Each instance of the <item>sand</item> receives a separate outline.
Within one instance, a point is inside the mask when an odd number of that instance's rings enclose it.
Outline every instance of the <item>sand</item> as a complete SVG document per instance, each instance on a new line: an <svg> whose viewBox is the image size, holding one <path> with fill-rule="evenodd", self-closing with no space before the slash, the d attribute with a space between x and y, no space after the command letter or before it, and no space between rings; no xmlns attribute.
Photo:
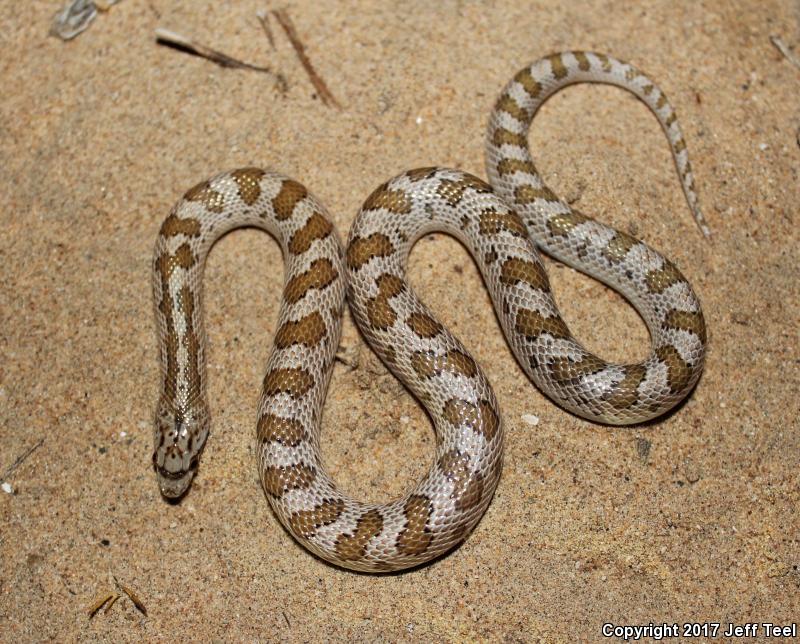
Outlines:
<svg viewBox="0 0 800 644"><path fill-rule="evenodd" d="M68 44L46 35L58 2L11 3L0 2L2 93L0 104L0 474L14 493L0 492L0 639L4 641L279 640L599 640L603 624L792 622L800 615L798 372L798 286L796 218L800 164L798 97L800 72L771 45L770 35L800 43L800 8L796 2L483 3L327 3L293 2L286 6L311 60L343 109L328 107L319 100L285 35L272 20L276 49L272 51L254 14L264 3L123 1ZM342 571L311 556L280 527L256 479L254 417L259 385L275 328L283 271L279 247L267 234L237 231L220 242L209 257L206 283L213 432L192 491L179 506L161 500L151 466L151 419L159 380L150 286L151 250L161 221L182 192L215 172L250 165L277 169L304 182L327 205L344 237L360 204L378 184L409 168L438 164L484 175L482 142L489 111L502 86L521 66L555 50L601 50L633 63L657 80L678 111L714 241L705 242L690 217L661 131L645 107L621 90L599 86L571 87L549 101L534 123L530 145L550 186L586 212L641 237L673 259L703 299L711 346L703 378L687 403L656 423L621 430L586 422L558 408L527 381L504 340L478 273L463 247L436 234L419 242L411 257L412 284L485 368L501 405L507 433L504 473L493 503L471 537L453 553L419 570L377 577ZM355 364L337 364L324 412L323 447L327 466L345 491L376 502L401 493L425 472L433 455L434 436L424 412L365 347L348 313L342 342ZM634 360L647 355L648 332L632 308L598 282L548 260L553 287L570 327L590 348L611 359ZM286 91L268 74L224 68L154 43L154 28L164 27L285 75ZM98 595L117 591L114 578L134 591L148 611L145 617L126 596L89 620L86 610ZM2 473L31 447L36 447L11 474Z"/></svg>

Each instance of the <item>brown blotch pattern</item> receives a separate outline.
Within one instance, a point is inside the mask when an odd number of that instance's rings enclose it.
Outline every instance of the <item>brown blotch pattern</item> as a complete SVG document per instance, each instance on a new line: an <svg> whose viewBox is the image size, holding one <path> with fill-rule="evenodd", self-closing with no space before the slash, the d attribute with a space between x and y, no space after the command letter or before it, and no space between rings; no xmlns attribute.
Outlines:
<svg viewBox="0 0 800 644"><path fill-rule="evenodd" d="M405 175L409 180L413 182L429 178L433 176L437 170L437 167L425 167L407 171Z"/></svg>
<svg viewBox="0 0 800 644"><path fill-rule="evenodd" d="M205 181L198 184L185 193L184 198L189 201L202 204L207 209L212 212L219 213L223 211L224 207L224 198L222 194L212 189L208 181Z"/></svg>
<svg viewBox="0 0 800 644"><path fill-rule="evenodd" d="M676 348L670 345L664 345L656 350L656 354L660 360L667 365L668 373L667 380L672 392L677 393L683 390L688 384L691 379L692 372L688 364L685 362Z"/></svg>
<svg viewBox="0 0 800 644"><path fill-rule="evenodd" d="M184 219L178 218L173 211L162 224L159 234L164 237L169 237L179 235L184 235L192 237L200 236L201 226L199 220L192 218Z"/></svg>
<svg viewBox="0 0 800 644"><path fill-rule="evenodd" d="M547 333L557 339L564 339L570 337L569 331L566 325L559 316L547 317L542 316L538 311L527 309L520 309L518 312L515 326L516 330L530 340L536 339L543 333Z"/></svg>
<svg viewBox="0 0 800 644"><path fill-rule="evenodd" d="M456 448L445 453L438 461L438 465L441 471L447 479L454 483L456 487L466 485L466 481L469 477L469 470L468 466L470 458L468 455L460 453Z"/></svg>
<svg viewBox="0 0 800 644"><path fill-rule="evenodd" d="M492 235L497 234L502 231L508 232L518 237L527 237L527 231L524 224L517 213L513 212L504 213L488 209L481 212L479 216L479 229L481 234L486 235Z"/></svg>
<svg viewBox="0 0 800 644"><path fill-rule="evenodd" d="M379 291L376 297L369 300L366 305L368 318L372 327L380 330L384 330L392 326L397 318L397 314L392 308L389 303L389 299L401 293L405 287L402 280L394 275L386 273L380 276L377 280L377 284Z"/></svg>
<svg viewBox="0 0 800 644"><path fill-rule="evenodd" d="M493 190L487 183L471 175L466 175L458 180L443 179L439 181L439 185L437 189L437 194L446 201L451 206L456 206L462 199L464 194L467 189L472 189L479 193L488 193Z"/></svg>
<svg viewBox="0 0 800 644"><path fill-rule="evenodd" d="M314 212L302 228L295 232L289 242L288 247L290 252L295 255L301 254L307 251L315 240L322 240L328 237L331 233L333 229L332 223L319 212Z"/></svg>
<svg viewBox="0 0 800 644"><path fill-rule="evenodd" d="M428 339L437 336L442 330L441 324L426 314L418 312L414 312L406 319L406 323L417 336Z"/></svg>
<svg viewBox="0 0 800 644"><path fill-rule="evenodd" d="M621 231L616 231L615 235L607 244L602 253L612 262L616 263L623 260L632 247L637 245L639 241L633 237Z"/></svg>
<svg viewBox="0 0 800 644"><path fill-rule="evenodd" d="M515 75L513 80L523 86L524 90L534 99L540 94L542 87L540 83L533 78L530 68L526 68L521 70Z"/></svg>
<svg viewBox="0 0 800 644"><path fill-rule="evenodd" d="M161 288L161 299L158 305L158 309L164 316L167 331L164 337L166 348L166 367L164 375L165 391L168 395L176 393L175 385L177 381L178 369L178 357L179 341L173 313L173 308L170 303L169 282L173 271L177 268L188 269L194 264L195 258L188 243L184 243L172 254L166 252L158 257L155 261L156 270L160 276Z"/></svg>
<svg viewBox="0 0 800 644"><path fill-rule="evenodd" d="M355 531L350 535L341 535L336 539L335 548L338 557L345 561L350 561L358 559L364 556L368 544L371 539L379 534L383 528L383 518L377 508L367 512L358 519Z"/></svg>
<svg viewBox="0 0 800 644"><path fill-rule="evenodd" d="M464 400L451 399L444 406L443 415L453 426L458 427L465 425L469 426L475 431L483 434L487 441L491 440L499 430L500 420L490 404L486 401L482 401L477 405Z"/></svg>
<svg viewBox="0 0 800 644"><path fill-rule="evenodd" d="M276 219L283 221L291 217L295 207L298 203L307 197L308 193L306 188L302 184L290 179L286 179L282 184L278 193L272 200L272 205L275 212Z"/></svg>
<svg viewBox="0 0 800 644"><path fill-rule="evenodd" d="M344 510L344 502L340 499L325 499L322 503L316 506L311 510L305 510L296 512L291 515L289 519L289 523L293 531L305 538L308 539L314 536L319 528L333 523L340 517Z"/></svg>
<svg viewBox="0 0 800 644"><path fill-rule="evenodd" d="M668 312L661 326L672 329L679 329L691 332L698 336L703 344L706 342L706 328L704 318L701 312L691 312L681 311L673 309Z"/></svg>
<svg viewBox="0 0 800 644"><path fill-rule="evenodd" d="M550 201L558 201L558 198L547 186L535 187L527 184L516 187L514 191L514 197L516 202L522 204L531 203L539 199Z"/></svg>
<svg viewBox="0 0 800 644"><path fill-rule="evenodd" d="M267 493L276 498L280 498L286 493L291 490L298 489L306 489L312 484L316 477L316 470L312 467L305 464L295 464L290 466L271 466L265 469L262 473L262 482Z"/></svg>
<svg viewBox="0 0 800 644"><path fill-rule="evenodd" d="M615 387L612 394L607 398L607 402L614 408L619 410L626 409L633 406L638 400L639 395L638 388L646 376L647 370L643 365L630 365L625 368L625 377Z"/></svg>
<svg viewBox="0 0 800 644"><path fill-rule="evenodd" d="M527 147L527 135L522 133L518 134L504 128L497 128L493 135L493 144L499 146L506 144L514 145L518 147L525 148Z"/></svg>
<svg viewBox="0 0 800 644"><path fill-rule="evenodd" d="M406 503L403 510L406 520L406 525L398 535L396 547L401 554L408 555L418 555L424 553L430 545L433 536L426 524L433 511L432 503L427 497L420 495L412 495Z"/></svg>
<svg viewBox="0 0 800 644"><path fill-rule="evenodd" d="M569 234L572 229L581 224L591 220L578 211L573 210L568 213L563 213L552 216L546 224L553 235L563 236Z"/></svg>
<svg viewBox="0 0 800 644"><path fill-rule="evenodd" d="M338 272L328 258L314 260L306 271L291 278L287 284L283 296L289 304L294 304L303 298L310 289L323 289L330 285L338 276Z"/></svg>
<svg viewBox="0 0 800 644"><path fill-rule="evenodd" d="M665 95L666 94L661 93L656 103L656 109L659 110L664 107L667 103L667 99Z"/></svg>
<svg viewBox="0 0 800 644"><path fill-rule="evenodd" d="M270 413L267 413L259 418L257 426L257 439L259 443L264 443L277 442L287 446L298 446L307 436L304 426L296 419L280 417Z"/></svg>
<svg viewBox="0 0 800 644"><path fill-rule="evenodd" d="M550 63L553 75L555 79L563 79L568 75L568 71L561 57L561 54L554 54L547 57L546 58Z"/></svg>
<svg viewBox="0 0 800 644"><path fill-rule="evenodd" d="M588 58L584 52L580 51L576 51L572 53L578 62L578 66L581 71L589 71L591 66Z"/></svg>
<svg viewBox="0 0 800 644"><path fill-rule="evenodd" d="M179 294L179 306L183 311L186 322L185 343L187 354L187 368L188 398L192 398L201 391L201 381L199 363L199 344L194 325L194 320L195 302L193 293L188 286L183 286Z"/></svg>
<svg viewBox="0 0 800 644"><path fill-rule="evenodd" d="M517 120L525 124L529 122L531 118L530 113L525 108L521 107L513 97L505 93L498 101L495 106L496 111L497 110L503 111L510 115Z"/></svg>
<svg viewBox="0 0 800 644"><path fill-rule="evenodd" d="M471 473L469 467L469 457L455 450L451 450L441 457L438 464L442 472L454 485L451 498L456 500L456 509L461 510L467 510L480 503L483 494L484 482L483 477L478 473ZM501 459L497 459L498 464Z"/></svg>
<svg viewBox="0 0 800 644"><path fill-rule="evenodd" d="M253 205L261 194L261 189L260 182L265 173L262 169L249 167L235 170L230 174L238 187L238 193L243 202L249 206Z"/></svg>
<svg viewBox="0 0 800 644"><path fill-rule="evenodd" d="M412 203L408 195L403 191L398 189L392 190L388 188L388 183L385 183L380 186L367 198L362 207L362 210L374 210L379 208L383 208L395 214L407 214L411 211Z"/></svg>
<svg viewBox="0 0 800 644"><path fill-rule="evenodd" d="M462 352L455 350L450 350L444 356L438 355L431 351L416 351L411 358L411 366L421 378L426 379L446 371L458 373L471 378L477 374L477 365L469 356Z"/></svg>
<svg viewBox="0 0 800 644"><path fill-rule="evenodd" d="M484 481L483 476L479 473L475 471L470 478L465 481L463 487L459 492L455 506L457 510L466 511L480 504L483 495L484 485Z"/></svg>
<svg viewBox="0 0 800 644"><path fill-rule="evenodd" d="M312 375L306 370L302 368L280 368L270 371L265 377L263 383L263 394L267 396L272 396L282 393L288 394L295 398L301 397L310 390L314 383Z"/></svg>
<svg viewBox="0 0 800 644"><path fill-rule="evenodd" d="M508 158L502 158L497 165L497 171L501 176L518 172L523 172L532 175L536 175L537 171L535 166L531 160L523 160Z"/></svg>
<svg viewBox="0 0 800 644"><path fill-rule="evenodd" d="M533 288L545 291L549 291L549 281L544 268L540 263L516 258L510 258L504 262L501 270L500 281L507 285L514 285L520 282L526 283Z"/></svg>
<svg viewBox="0 0 800 644"><path fill-rule="evenodd" d="M636 78L641 75L639 71L632 67L628 67L625 72L625 77L627 81L632 81Z"/></svg>
<svg viewBox="0 0 800 644"><path fill-rule="evenodd" d="M188 243L185 243L177 248L174 254L165 253L157 258L156 263L156 268L160 275L163 288L162 293L168 293L168 283L173 271L177 268L188 269L193 265L196 259Z"/></svg>
<svg viewBox="0 0 800 644"><path fill-rule="evenodd" d="M602 69L607 73L610 73L612 69L611 61L606 54L598 53L596 55L601 62Z"/></svg>
<svg viewBox="0 0 800 644"><path fill-rule="evenodd" d="M554 358L550 366L550 371L554 380L561 382L575 382L583 377L600 371L607 367L607 363L600 359L590 354L586 354L580 361L575 361L567 357L562 357Z"/></svg>
<svg viewBox="0 0 800 644"><path fill-rule="evenodd" d="M326 336L326 326L322 316L319 311L315 311L296 321L287 321L278 331L275 338L275 344L278 348L283 349L296 344L301 344L311 348L316 345Z"/></svg>
<svg viewBox="0 0 800 644"><path fill-rule="evenodd" d="M645 278L649 291L653 293L661 293L674 284L685 281L685 279L676 266L667 260L664 260L663 268L650 271L646 274Z"/></svg>
<svg viewBox="0 0 800 644"><path fill-rule="evenodd" d="M359 237L352 240L347 249L347 262L349 267L355 270L359 269L365 264L375 257L385 257L390 255L396 250L388 237L381 233L374 233L366 237Z"/></svg>

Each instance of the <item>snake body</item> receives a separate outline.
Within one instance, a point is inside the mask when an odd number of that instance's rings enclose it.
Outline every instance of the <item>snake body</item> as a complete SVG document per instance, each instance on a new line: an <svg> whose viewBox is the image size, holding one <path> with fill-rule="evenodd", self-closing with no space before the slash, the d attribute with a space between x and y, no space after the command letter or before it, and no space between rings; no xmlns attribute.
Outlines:
<svg viewBox="0 0 800 644"><path fill-rule="evenodd" d="M503 427L496 399L482 371L466 349L417 298L406 279L408 253L418 238L432 231L445 231L467 246L484 277L509 344L523 368L544 393L564 407L587 418L617 424L643 421L666 411L690 392L702 369L706 338L700 303L677 268L643 243L572 210L543 185L527 150L526 131L540 103L563 86L580 81L612 82L634 92L652 108L668 135L689 203L700 226L705 225L697 208L689 165L673 111L655 85L628 65L599 54L572 52L548 57L519 72L503 92L490 119L486 162L492 186L467 173L443 168L423 168L404 173L377 188L364 203L353 225L345 254L324 208L300 183L278 174L248 167L216 176L188 190L161 226L154 255L153 285L159 331L162 383L156 414L153 460L163 496L179 499L190 486L209 432L210 417L206 389L206 344L202 306L202 274L206 256L216 239L234 227L255 226L272 233L283 249L286 277L274 346L266 369L258 411L257 448L260 480L274 511L288 531L304 546L331 563L361 571L399 570L427 562L461 542L483 515L498 483L502 466ZM346 288L358 327L382 359L426 407L436 429L436 457L425 478L403 497L384 504L364 504L339 491L324 469L319 450L320 416L338 344ZM590 354L573 338L559 315L536 246L623 292L650 328L653 350L642 364L614 365Z"/></svg>

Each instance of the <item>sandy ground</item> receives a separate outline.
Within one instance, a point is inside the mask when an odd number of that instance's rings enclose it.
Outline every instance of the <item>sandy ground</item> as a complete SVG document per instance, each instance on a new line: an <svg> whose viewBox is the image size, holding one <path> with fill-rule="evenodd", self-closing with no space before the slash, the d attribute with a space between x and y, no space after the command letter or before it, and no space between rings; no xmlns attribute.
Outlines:
<svg viewBox="0 0 800 644"><path fill-rule="evenodd" d="M800 617L797 234L800 72L769 43L772 34L800 43L800 5L795 2L479 2L335 3L290 2L287 7L308 54L343 109L322 105L289 43L273 20L277 49L271 51L255 14L264 2L124 0L72 43L46 37L57 2L16 3L0 2L0 205L0 474L14 493L0 492L0 639L4 641L280 640L598 640L603 623L790 622ZM528 382L507 347L474 264L459 243L438 234L422 240L412 254L411 282L483 364L501 403L507 431L504 474L491 507L471 537L452 554L414 572L376 577L345 572L312 557L281 528L256 481L254 410L274 328L283 273L279 247L267 234L239 231L221 240L208 261L207 292L213 433L192 492L176 507L161 500L151 467L151 418L159 379L149 277L152 246L161 221L184 190L218 171L249 165L275 168L302 181L328 206L343 237L363 199L380 183L405 169L438 163L484 175L482 142L489 109L502 86L524 63L570 47L605 51L637 65L659 82L679 112L714 241L706 243L690 219L663 136L646 108L621 90L599 86L570 88L549 101L535 121L530 142L550 185L582 210L639 235L673 259L694 285L704 304L711 339L706 371L692 398L675 413L648 426L615 430L581 420L556 407ZM424 412L364 346L348 314L343 341L358 367L337 366L324 412L324 453L329 469L345 490L375 502L399 494L425 472L432 458L434 438ZM620 297L591 279L548 260L554 291L575 334L607 358L633 360L647 354L647 329ZM269 75L230 69L154 44L157 26L173 29L239 58L271 67L289 82L284 93ZM145 618L126 597L89 620L86 609L99 593L114 591L114 577L134 590L148 610ZM37 447L12 473L3 474L30 447Z"/></svg>

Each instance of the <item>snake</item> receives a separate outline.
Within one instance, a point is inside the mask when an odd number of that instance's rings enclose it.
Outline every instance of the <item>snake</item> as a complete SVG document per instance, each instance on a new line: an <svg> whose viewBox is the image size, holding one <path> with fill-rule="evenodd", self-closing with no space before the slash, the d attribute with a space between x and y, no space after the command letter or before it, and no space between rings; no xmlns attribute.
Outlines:
<svg viewBox="0 0 800 644"><path fill-rule="evenodd" d="M700 302L678 267L643 242L575 210L546 187L530 155L526 136L534 115L547 98L565 86L580 82L607 82L632 92L652 110L667 136L686 199L702 232L709 230L698 206L685 144L674 111L659 88L635 67L602 54L576 51L551 55L524 68L505 86L490 116L486 144L488 183L461 170L430 166L405 172L377 187L361 206L344 249L328 212L304 185L277 172L248 167L216 175L188 190L162 223L156 242L152 274L161 371L160 392L155 414L153 463L162 496L178 501L189 491L211 424L206 369L208 348L204 325L202 280L206 257L216 240L236 227L257 227L271 234L282 247L286 274L274 342L262 384L256 423L258 473L264 492L281 524L301 544L326 562L355 571L384 572L408 569L438 558L465 540L486 511L501 477L505 428L495 394L479 364L417 296L407 279L408 256L417 239L434 231L452 235L468 249L481 272L509 346L526 374L545 395L569 412L612 426L643 422L665 413L688 395L702 372L708 338ZM325 469L320 452L321 413L339 345L344 307L348 300L359 330L381 359L425 407L436 432L435 457L426 475L401 497L381 504L359 502L339 488ZM589 352L573 337L558 310L539 250L605 283L626 297L645 321L652 338L647 359L635 364L612 364Z"/></svg>

